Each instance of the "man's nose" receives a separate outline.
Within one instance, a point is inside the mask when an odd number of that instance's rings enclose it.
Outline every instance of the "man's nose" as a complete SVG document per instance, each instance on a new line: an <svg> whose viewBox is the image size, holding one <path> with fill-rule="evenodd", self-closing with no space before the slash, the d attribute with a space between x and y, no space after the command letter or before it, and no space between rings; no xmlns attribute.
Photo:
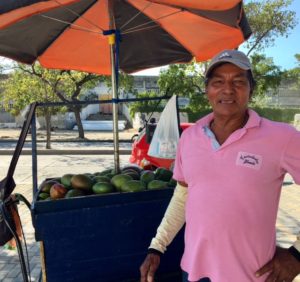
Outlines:
<svg viewBox="0 0 300 282"><path fill-rule="evenodd" d="M232 81L228 80L227 82L226 80L223 84L223 92L225 93L232 94L234 91L234 86Z"/></svg>

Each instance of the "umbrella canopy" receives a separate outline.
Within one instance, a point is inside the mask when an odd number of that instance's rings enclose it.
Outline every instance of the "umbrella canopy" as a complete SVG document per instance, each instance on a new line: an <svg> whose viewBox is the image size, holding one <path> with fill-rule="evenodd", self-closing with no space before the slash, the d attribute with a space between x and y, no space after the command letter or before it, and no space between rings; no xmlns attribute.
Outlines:
<svg viewBox="0 0 300 282"><path fill-rule="evenodd" d="M215 0L206 1L192 0L159 0L155 1L139 0L24 0L17 1L7 0L0 3L0 55L24 63L31 64L37 60L46 68L78 70L106 75L111 74L110 46L107 41L107 31L112 29L117 31L117 37L120 46L118 60L120 69L128 73L148 68L174 63L188 63L194 58L198 61L205 61L221 50L235 48L250 36L251 32L242 7L242 1L234 0L219 1Z"/></svg>

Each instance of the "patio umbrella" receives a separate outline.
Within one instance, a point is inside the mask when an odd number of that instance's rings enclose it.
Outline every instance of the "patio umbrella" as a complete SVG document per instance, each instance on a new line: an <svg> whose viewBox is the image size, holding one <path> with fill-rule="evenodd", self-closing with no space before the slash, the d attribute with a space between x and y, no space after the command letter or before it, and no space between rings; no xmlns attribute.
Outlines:
<svg viewBox="0 0 300 282"><path fill-rule="evenodd" d="M223 49L235 48L250 36L251 32L244 13L242 1L234 0L219 1L215 0L191 0L187 1L181 0L50 0L7 0L0 3L0 55L24 63L31 64L38 60L42 66L47 68L77 70L107 75L112 75L114 134L115 168L119 168L117 120L117 108L118 100L116 75L119 69L127 73L168 64L189 62L194 58L198 61L206 61Z"/></svg>

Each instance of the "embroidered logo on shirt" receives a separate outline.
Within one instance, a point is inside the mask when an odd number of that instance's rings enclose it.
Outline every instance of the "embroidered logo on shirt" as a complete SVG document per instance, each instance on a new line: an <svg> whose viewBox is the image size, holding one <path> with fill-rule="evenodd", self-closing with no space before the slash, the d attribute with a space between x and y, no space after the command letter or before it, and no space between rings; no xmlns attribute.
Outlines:
<svg viewBox="0 0 300 282"><path fill-rule="evenodd" d="M237 157L236 164L236 165L243 166L255 169L257 170L261 168L262 162L262 156L250 153L244 152L239 152Z"/></svg>

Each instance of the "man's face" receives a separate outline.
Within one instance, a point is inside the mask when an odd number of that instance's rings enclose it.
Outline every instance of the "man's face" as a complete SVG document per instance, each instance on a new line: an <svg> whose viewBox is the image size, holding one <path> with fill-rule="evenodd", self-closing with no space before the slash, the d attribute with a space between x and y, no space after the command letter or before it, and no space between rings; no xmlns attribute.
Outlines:
<svg viewBox="0 0 300 282"><path fill-rule="evenodd" d="M249 81L247 77L247 71L243 70L238 67L230 63L226 63L214 69L211 77L208 82L206 89L206 93L215 115L228 116L237 117L241 115L244 115L247 108L250 96L250 85Z"/></svg>

